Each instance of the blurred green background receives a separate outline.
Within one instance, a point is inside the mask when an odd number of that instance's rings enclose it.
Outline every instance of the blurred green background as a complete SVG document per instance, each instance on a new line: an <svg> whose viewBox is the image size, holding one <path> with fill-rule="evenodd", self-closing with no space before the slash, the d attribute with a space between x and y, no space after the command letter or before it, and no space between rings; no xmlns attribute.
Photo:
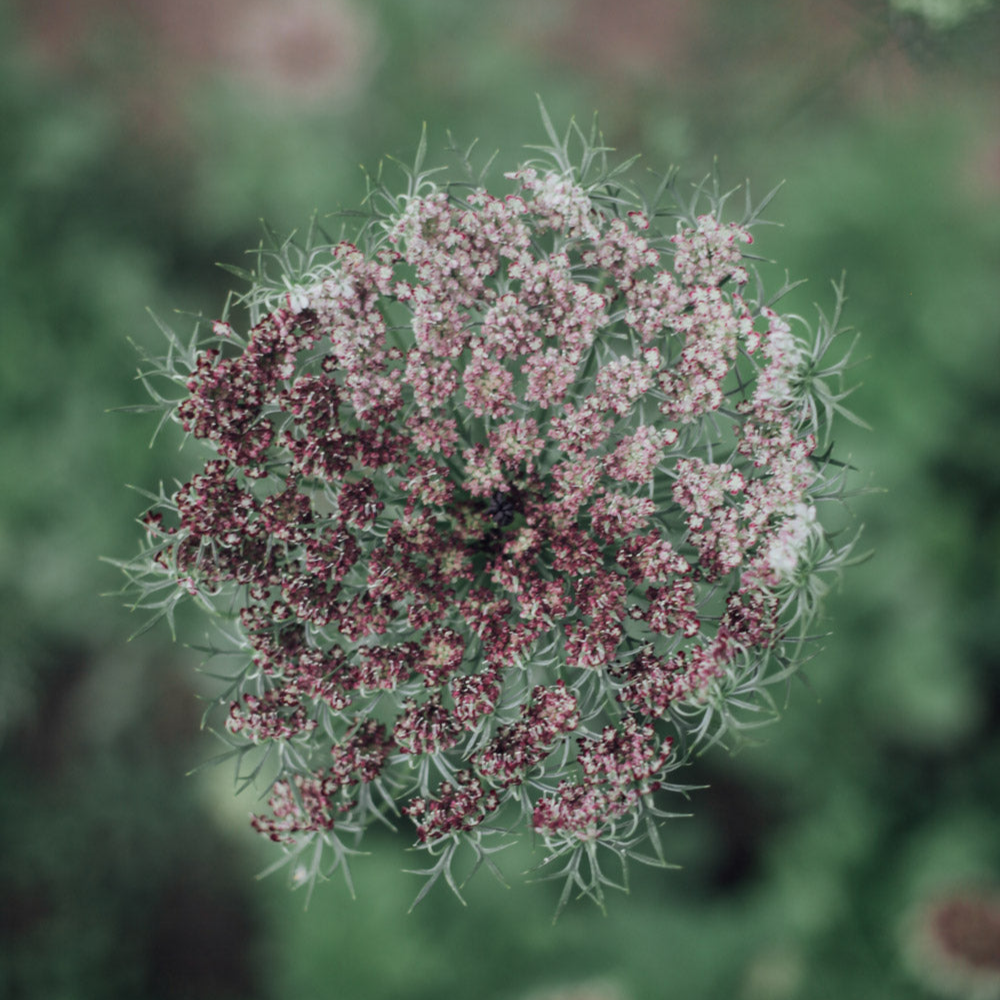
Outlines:
<svg viewBox="0 0 1000 1000"><path fill-rule="evenodd" d="M616 0L132 0L0 1L0 998L496 998L772 1000L935 996L903 960L909 914L933 893L1000 882L1000 461L1000 11L986 0ZM786 225L758 230L761 251L809 282L785 303L808 317L833 303L828 281L847 271L847 321L863 332L854 407L875 429L842 428L837 443L884 493L854 503L875 559L850 573L829 602L831 635L790 694L787 715L740 755L712 752L691 769L693 817L671 823L663 839L679 871L632 870L632 893L610 897L608 916L581 902L552 924L557 888L516 878L533 861L527 849L506 859L510 889L482 875L471 884L468 910L437 887L412 915L405 913L419 886L404 840L374 836L355 866L356 902L338 879L317 890L308 912L280 878L253 879L274 855L245 822L254 801L233 798L228 772L185 773L216 749L199 730L197 658L160 627L126 644L138 622L107 593L122 581L98 556L134 553L143 501L125 483L151 488L188 468L169 433L150 452L151 420L104 411L144 400L129 339L158 351L161 337L145 310L219 313L231 280L214 262L238 262L258 240L260 216L281 232L305 225L311 213L358 205L364 173L386 153L410 159L425 120L432 146L476 138L513 170L526 143L543 141L534 94L540 93L557 124L598 114L609 142L696 181L717 156L726 181L749 179L759 194L787 180L768 214Z"/></svg>

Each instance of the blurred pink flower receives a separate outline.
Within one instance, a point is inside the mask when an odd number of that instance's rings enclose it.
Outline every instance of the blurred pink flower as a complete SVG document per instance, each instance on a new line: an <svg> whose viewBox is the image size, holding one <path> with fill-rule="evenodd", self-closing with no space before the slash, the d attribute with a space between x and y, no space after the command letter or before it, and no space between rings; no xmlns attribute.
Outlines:
<svg viewBox="0 0 1000 1000"><path fill-rule="evenodd" d="M905 954L911 969L928 987L941 995L972 1000L995 1000L1000 997L1000 892L979 888L953 888L925 901L910 921L904 941Z"/></svg>

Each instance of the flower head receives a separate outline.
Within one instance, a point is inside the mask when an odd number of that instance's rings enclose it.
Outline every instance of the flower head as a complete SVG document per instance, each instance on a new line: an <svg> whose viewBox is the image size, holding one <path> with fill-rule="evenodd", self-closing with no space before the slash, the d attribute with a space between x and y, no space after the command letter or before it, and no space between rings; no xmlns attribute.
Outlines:
<svg viewBox="0 0 1000 1000"><path fill-rule="evenodd" d="M811 383L799 373L817 358L772 308L747 296L751 214L739 223L722 221L725 198L706 188L707 212L678 216L673 233L657 228L663 212L594 167L596 144L583 137L585 171L568 164L566 142L553 135L552 162L535 161L505 175L513 185L504 195L437 184L415 167L405 196L379 188L369 200L373 215L355 243L276 247L280 276L262 274L243 300L250 314L244 335L226 315L163 368L185 394L169 406L173 419L212 453L205 467L144 519L150 544L134 575L140 585L172 587L165 611L187 594L218 615L239 611L227 634L245 663L222 698L235 753L249 745L270 747L278 767L267 809L252 824L296 856L311 843L327 847L337 863L369 824L399 812L443 872L463 844L482 857L512 829L540 834L551 859L568 856L570 882L597 895L604 881L595 850L629 856L660 811L656 795L693 747L738 724L738 708L796 662L805 618L796 611L818 572L837 569L847 551L832 548L816 514L817 497L837 492L828 462L814 453L825 407L804 405Z"/></svg>

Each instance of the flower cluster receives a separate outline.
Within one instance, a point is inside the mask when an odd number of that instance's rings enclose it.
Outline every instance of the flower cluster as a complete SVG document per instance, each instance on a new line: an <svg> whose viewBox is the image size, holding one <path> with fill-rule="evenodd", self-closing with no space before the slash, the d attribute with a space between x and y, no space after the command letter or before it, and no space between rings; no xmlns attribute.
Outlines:
<svg viewBox="0 0 1000 1000"><path fill-rule="evenodd" d="M264 750L273 781L267 810L252 823L296 858L311 845L332 849L335 865L370 823L401 815L421 848L449 861L463 844L481 857L518 826L542 837L550 860L568 855L570 883L597 895L603 882L596 846L624 858L663 813L657 801L692 749L741 725L740 708L767 706L767 683L795 668L820 574L840 569L850 546L834 547L816 515L818 502L839 496L839 466L817 448L842 395L833 395L847 358L822 365L837 324L820 315L819 331L793 334L790 322L750 291L753 209L737 222L722 220L726 197L704 185L689 208L671 212L627 188L591 138L572 128L540 159L507 174L508 194L434 182L419 158L403 194L376 187L367 201L373 213L355 243L275 243L245 296L245 335L224 315L186 346L176 339L159 369L184 395L163 404L174 421L212 453L203 469L144 516L148 545L129 571L146 596L138 604L168 613L188 594L230 625L222 628L244 664L221 696L233 755ZM582 168L568 154L574 140L582 141Z"/></svg>

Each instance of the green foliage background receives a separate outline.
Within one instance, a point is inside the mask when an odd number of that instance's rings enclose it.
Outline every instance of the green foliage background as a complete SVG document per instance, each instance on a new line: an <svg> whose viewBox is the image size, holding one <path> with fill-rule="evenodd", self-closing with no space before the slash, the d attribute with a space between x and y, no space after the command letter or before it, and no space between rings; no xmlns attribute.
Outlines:
<svg viewBox="0 0 1000 1000"><path fill-rule="evenodd" d="M321 0L301 8L338 41L311 71L320 96L306 89L296 57L276 71L222 46L241 18L230 0L208 4L8 3L0 3L0 936L0 996L16 998L185 998L458 997L511 1000L544 988L601 980L623 998L686 996L748 1000L931 997L903 966L898 943L910 908L939 887L1000 883L1000 526L1000 349L1000 80L991 60L1000 46L1000 13L989 4L946 28L881 2L513 0L489 5L451 0ZM724 178L764 190L786 179L757 245L808 283L788 305L804 314L833 302L827 281L847 270L847 320L863 333L855 408L875 431L845 426L838 443L884 492L855 502L875 559L850 573L829 602L832 634L789 696L786 716L737 757L713 751L694 769L693 817L672 823L664 841L681 871L633 871L632 893L612 898L606 918L587 904L571 907L553 927L553 886L474 880L466 909L437 888L411 916L405 912L418 887L403 840L383 836L355 866L356 902L338 881L319 889L308 911L281 881L252 879L273 855L244 822L255 802L233 798L227 773L184 774L215 749L199 731L197 657L158 629L126 644L138 623L105 593L121 583L99 556L131 554L143 501L123 484L151 487L186 468L168 432L151 452L149 422L104 411L144 400L128 338L157 350L159 335L144 309L218 313L230 282L215 261L239 262L258 239L258 217L286 232L319 212L358 205L369 169L387 152L409 160L425 120L431 145L475 138L509 170L540 135L536 91L557 122L599 114L608 141L659 169L674 161L694 181L718 158ZM216 50L197 17L217 7ZM505 862L512 875L533 863L528 847Z"/></svg>

